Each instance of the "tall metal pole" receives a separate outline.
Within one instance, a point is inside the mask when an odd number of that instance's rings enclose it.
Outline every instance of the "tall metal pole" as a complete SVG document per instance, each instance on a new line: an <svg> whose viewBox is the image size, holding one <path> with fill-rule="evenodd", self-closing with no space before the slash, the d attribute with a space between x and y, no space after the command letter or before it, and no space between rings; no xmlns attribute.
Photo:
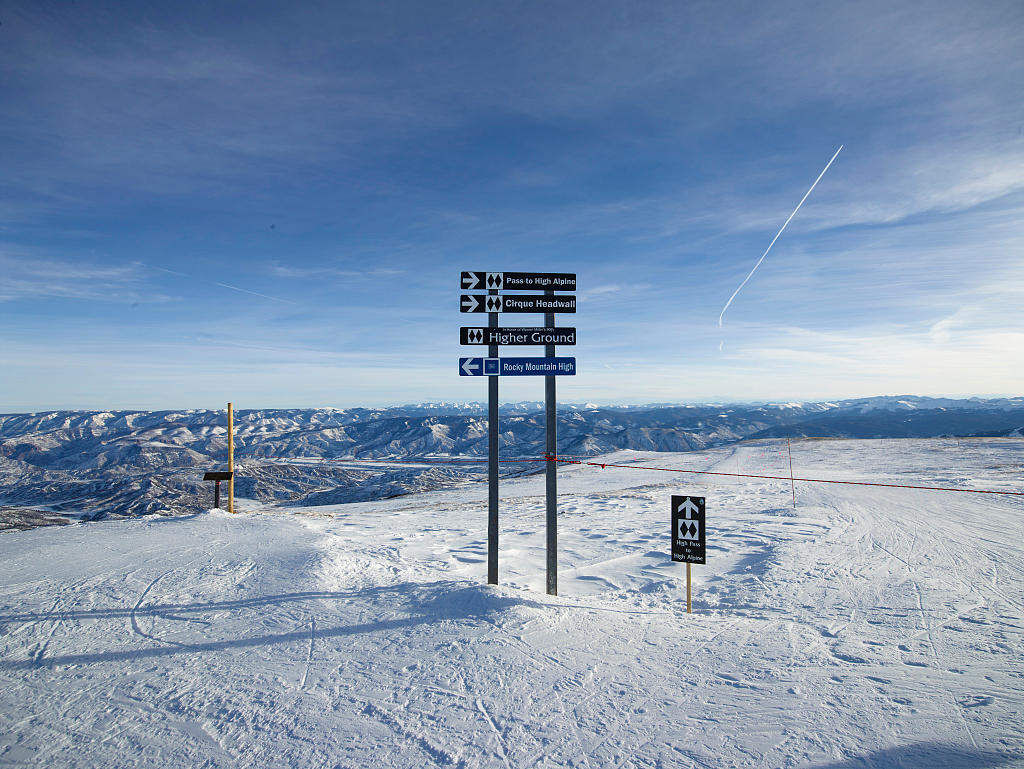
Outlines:
<svg viewBox="0 0 1024 769"><path fill-rule="evenodd" d="M545 376L546 444L546 521L547 547L546 592L550 595L557 595L557 464L555 459L557 455L556 408L556 376ZM544 325L549 328L555 326L555 313L544 313ZM556 356L555 345L545 345L545 356L551 358ZM554 289L545 289L545 296L554 296Z"/></svg>
<svg viewBox="0 0 1024 769"><path fill-rule="evenodd" d="M498 510L499 499L498 478L499 427L498 406L498 376L488 376L488 469L489 491L488 520L488 584L498 584L499 515ZM490 328L497 328L499 324L499 312L488 313ZM493 343L489 348L489 356L493 358L499 355L499 346ZM498 289L489 289L488 295L498 296Z"/></svg>
<svg viewBox="0 0 1024 769"><path fill-rule="evenodd" d="M227 406L228 410L228 456L229 470L232 474L229 480L229 494L228 507L229 513L234 513L233 503L234 501L234 451L233 428L233 405L230 401Z"/></svg>

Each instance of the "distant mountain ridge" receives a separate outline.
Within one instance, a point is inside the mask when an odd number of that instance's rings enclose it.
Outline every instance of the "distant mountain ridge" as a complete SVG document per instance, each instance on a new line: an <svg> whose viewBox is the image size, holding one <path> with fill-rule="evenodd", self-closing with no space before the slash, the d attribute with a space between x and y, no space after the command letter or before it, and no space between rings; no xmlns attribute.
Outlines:
<svg viewBox="0 0 1024 769"><path fill-rule="evenodd" d="M28 414L0 414L0 526L18 510L38 509L96 517L185 512L209 506L209 492L200 481L202 471L225 467L227 447L225 411L180 410L176 411L57 411ZM246 409L235 411L236 494L271 504L314 505L367 500L463 482L476 477L474 468L344 464L344 460L380 460L425 457L486 457L487 448L486 406L479 403L426 403L387 408ZM792 437L876 438L958 436L1019 436L1024 434L1024 397L956 400L910 396L886 396L831 402L801 403L602 406L560 403L558 433L560 455L596 455L616 450L691 451L749 439ZM503 456L540 457L544 447L543 403L525 402L501 406L500 442Z"/></svg>

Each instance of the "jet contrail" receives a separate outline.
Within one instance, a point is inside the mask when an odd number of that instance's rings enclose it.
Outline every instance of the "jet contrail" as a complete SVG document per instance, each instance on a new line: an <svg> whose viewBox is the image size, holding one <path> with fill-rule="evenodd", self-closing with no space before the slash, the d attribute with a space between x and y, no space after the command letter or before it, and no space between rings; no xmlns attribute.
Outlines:
<svg viewBox="0 0 1024 769"><path fill-rule="evenodd" d="M844 145L841 145L829 161L775 236L765 251L750 272L733 293L721 311L718 322L719 327L722 327L724 314L740 291L749 280L761 264L776 241L811 193L817 184L837 157ZM719 345L721 352L724 339Z"/></svg>
<svg viewBox="0 0 1024 769"><path fill-rule="evenodd" d="M174 275L184 277L191 277L186 274L165 268L140 262L137 263L148 267L157 270Z"/></svg>
<svg viewBox="0 0 1024 769"><path fill-rule="evenodd" d="M215 282L215 285L239 292L245 293L274 301L291 304L297 304L297 302L253 291L236 286L220 282ZM173 270L162 267L141 262L135 262L137 264L170 274L187 278L193 278L193 276Z"/></svg>
<svg viewBox="0 0 1024 769"><path fill-rule="evenodd" d="M243 288L220 282L215 282L216 285L236 291L260 297L274 301L291 304L297 304L296 302L289 300L260 293Z"/></svg>

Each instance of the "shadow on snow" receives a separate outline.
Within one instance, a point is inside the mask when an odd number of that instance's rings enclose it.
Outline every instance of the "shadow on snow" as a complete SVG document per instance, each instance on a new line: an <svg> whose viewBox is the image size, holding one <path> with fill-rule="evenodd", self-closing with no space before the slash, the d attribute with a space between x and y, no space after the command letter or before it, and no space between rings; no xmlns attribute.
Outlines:
<svg viewBox="0 0 1024 769"><path fill-rule="evenodd" d="M810 769L920 769L925 766L937 769L984 769L1001 766L1018 761L1023 757L935 742L922 742L903 746L883 749L864 755L825 764L816 764Z"/></svg>
<svg viewBox="0 0 1024 769"><path fill-rule="evenodd" d="M370 606L379 601L397 598L400 603L387 605L389 610L403 609L409 614L405 617L336 627L316 628L316 638L341 637L392 630L445 621L488 620L492 616L516 607L542 608L542 604L525 599L502 594L485 586L450 581L431 583L405 583L356 591L291 593L236 600L193 604L165 604L129 609L104 609L85 611L61 611L42 616L25 614L0 615L0 623L19 621L130 619L142 616L188 615L233 609L279 605L291 602L313 600L355 601ZM166 645L154 648L101 651L16 661L0 660L0 670L14 671L134 660L308 641L310 634L308 628L297 631L235 639L190 643L163 640Z"/></svg>

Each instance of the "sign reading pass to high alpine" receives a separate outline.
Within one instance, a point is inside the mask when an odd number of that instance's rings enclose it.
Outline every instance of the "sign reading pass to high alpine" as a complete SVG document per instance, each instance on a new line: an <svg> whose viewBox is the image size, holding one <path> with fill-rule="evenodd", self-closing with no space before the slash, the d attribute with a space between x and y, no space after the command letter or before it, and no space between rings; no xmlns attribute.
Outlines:
<svg viewBox="0 0 1024 769"><path fill-rule="evenodd" d="M461 285L464 290L475 290L479 289L496 290L540 290L547 289L565 291L576 291L576 273L541 273L505 272L463 271L461 276Z"/></svg>
<svg viewBox="0 0 1024 769"><path fill-rule="evenodd" d="M672 525L672 561L706 564L705 539L705 498L673 495L671 499L672 509L671 517Z"/></svg>

